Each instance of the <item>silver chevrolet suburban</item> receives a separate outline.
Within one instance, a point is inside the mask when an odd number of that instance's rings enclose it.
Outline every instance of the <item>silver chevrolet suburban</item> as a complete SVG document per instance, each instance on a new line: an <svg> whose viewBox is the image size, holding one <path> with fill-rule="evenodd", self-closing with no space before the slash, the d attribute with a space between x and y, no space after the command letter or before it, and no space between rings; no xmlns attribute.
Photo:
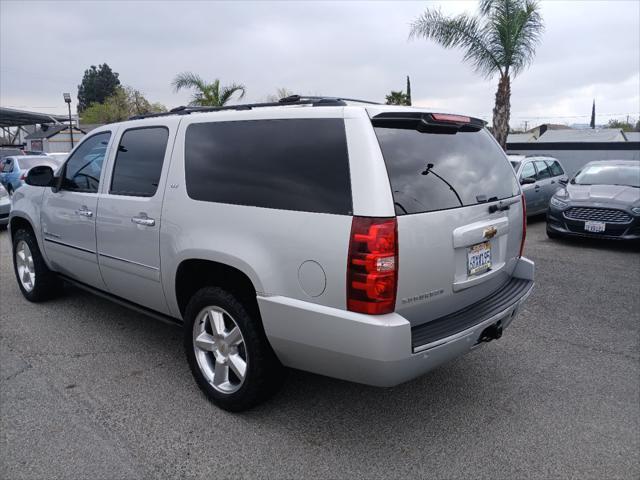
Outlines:
<svg viewBox="0 0 640 480"><path fill-rule="evenodd" d="M57 172L46 166L30 169L24 186L15 192L9 221L16 277L22 294L30 301L42 301L58 293L62 283L70 283L161 319L183 325L187 360L198 385L211 401L226 410L243 411L264 399L277 388L286 366L371 385L393 387L502 335L533 288L534 264L523 256L526 226L525 206L519 184L506 156L480 120L464 116L429 112L419 108L379 105L339 98L291 96L279 102L217 108L189 107L100 127L84 138Z"/></svg>

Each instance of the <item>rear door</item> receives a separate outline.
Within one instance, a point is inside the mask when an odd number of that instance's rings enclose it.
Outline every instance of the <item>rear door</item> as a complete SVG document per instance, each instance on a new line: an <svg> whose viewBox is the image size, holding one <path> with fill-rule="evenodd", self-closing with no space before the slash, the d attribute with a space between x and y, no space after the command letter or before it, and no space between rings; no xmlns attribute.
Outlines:
<svg viewBox="0 0 640 480"><path fill-rule="evenodd" d="M551 197L557 189L557 182L552 177L551 169L545 160L535 160L535 164L538 171L538 179L536 183L540 188L542 195L542 210L546 211Z"/></svg>
<svg viewBox="0 0 640 480"><path fill-rule="evenodd" d="M96 234L95 225L98 191L100 185L103 163L109 149L112 135L111 131L103 131L88 137L75 149L62 169L60 189L55 191L49 188L45 189L41 211L41 226L44 239L44 251L56 270L84 283L99 289L106 289L99 271L96 254Z"/></svg>
<svg viewBox="0 0 640 480"><path fill-rule="evenodd" d="M519 179L522 183L522 179L530 179L534 180L534 183L526 183L521 186L523 194L525 195L526 205L528 214L532 214L539 213L543 208L544 203L542 187L537 182L538 178L538 174L533 161L526 161L520 173Z"/></svg>
<svg viewBox="0 0 640 480"><path fill-rule="evenodd" d="M179 119L166 119L161 124L121 129L113 161L109 164L106 184L99 198L97 220L97 247L100 270L109 291L113 294L148 308L164 313L169 313L160 279L160 256L159 249L161 216L166 170L171 154L171 147Z"/></svg>
<svg viewBox="0 0 640 480"><path fill-rule="evenodd" d="M522 210L519 186L513 169L504 153L488 131L480 126L461 124L457 128L435 122L413 124L387 114L382 120L373 117L374 128L381 148L391 184L398 224L399 260L399 275L396 310L414 325L426 322L465 307L491 294L509 279L518 257L522 233Z"/></svg>
<svg viewBox="0 0 640 480"><path fill-rule="evenodd" d="M547 164L548 164L551 172L552 178L552 182L555 186L554 193L558 189L562 187L561 181L567 179L567 178L563 169L559 162L556 160L547 160Z"/></svg>

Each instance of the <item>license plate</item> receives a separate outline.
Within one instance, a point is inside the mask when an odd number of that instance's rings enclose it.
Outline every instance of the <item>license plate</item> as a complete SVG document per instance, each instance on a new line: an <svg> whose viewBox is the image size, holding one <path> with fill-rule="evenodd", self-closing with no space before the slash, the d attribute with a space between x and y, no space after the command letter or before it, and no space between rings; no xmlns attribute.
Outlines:
<svg viewBox="0 0 640 480"><path fill-rule="evenodd" d="M591 221L586 221L584 227L585 231L598 233L599 232L604 232L606 227L606 226L605 222Z"/></svg>
<svg viewBox="0 0 640 480"><path fill-rule="evenodd" d="M468 251L468 275L473 275L487 271L491 268L491 246L489 242L485 242L472 246Z"/></svg>

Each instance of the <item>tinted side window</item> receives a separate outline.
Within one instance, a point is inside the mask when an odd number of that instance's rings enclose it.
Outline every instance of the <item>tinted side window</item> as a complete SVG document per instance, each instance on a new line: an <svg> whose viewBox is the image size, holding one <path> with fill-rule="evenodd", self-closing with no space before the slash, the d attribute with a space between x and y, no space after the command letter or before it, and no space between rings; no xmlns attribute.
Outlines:
<svg viewBox="0 0 640 480"><path fill-rule="evenodd" d="M543 161L535 161L536 166L538 170L538 179L544 179L552 177L549 169L549 166Z"/></svg>
<svg viewBox="0 0 640 480"><path fill-rule="evenodd" d="M153 127L128 130L122 135L116 156L111 184L110 193L120 195L145 196L149 197L154 195L158 187L169 134L168 129L164 127Z"/></svg>
<svg viewBox="0 0 640 480"><path fill-rule="evenodd" d="M285 119L191 124L187 129L185 157L187 195L197 200L291 210L339 214L351 214L352 206L348 159L344 121L340 119Z"/></svg>
<svg viewBox="0 0 640 480"><path fill-rule="evenodd" d="M546 162L549 164L551 172L553 176L559 176L564 174L563 170L557 161L553 161L551 162Z"/></svg>
<svg viewBox="0 0 640 480"><path fill-rule="evenodd" d="M100 178L101 170L111 133L109 132L101 132L83 141L82 143L65 164L62 188L66 190L89 192L97 192Z"/></svg>

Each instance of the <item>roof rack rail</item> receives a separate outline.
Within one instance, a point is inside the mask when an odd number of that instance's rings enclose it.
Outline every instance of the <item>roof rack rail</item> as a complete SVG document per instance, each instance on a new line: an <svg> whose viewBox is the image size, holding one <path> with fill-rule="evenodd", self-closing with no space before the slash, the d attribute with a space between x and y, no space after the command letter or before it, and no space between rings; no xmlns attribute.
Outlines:
<svg viewBox="0 0 640 480"><path fill-rule="evenodd" d="M229 110L250 110L256 108L280 106L300 105L323 106L346 106L348 102L364 103L365 104L378 105L379 103L370 101L341 97L309 96L292 95L275 102L270 102L247 104L242 104L218 107L198 106L181 106L174 108L167 112L136 115L129 118L129 120L134 120L175 115L185 115L193 113L215 112Z"/></svg>

